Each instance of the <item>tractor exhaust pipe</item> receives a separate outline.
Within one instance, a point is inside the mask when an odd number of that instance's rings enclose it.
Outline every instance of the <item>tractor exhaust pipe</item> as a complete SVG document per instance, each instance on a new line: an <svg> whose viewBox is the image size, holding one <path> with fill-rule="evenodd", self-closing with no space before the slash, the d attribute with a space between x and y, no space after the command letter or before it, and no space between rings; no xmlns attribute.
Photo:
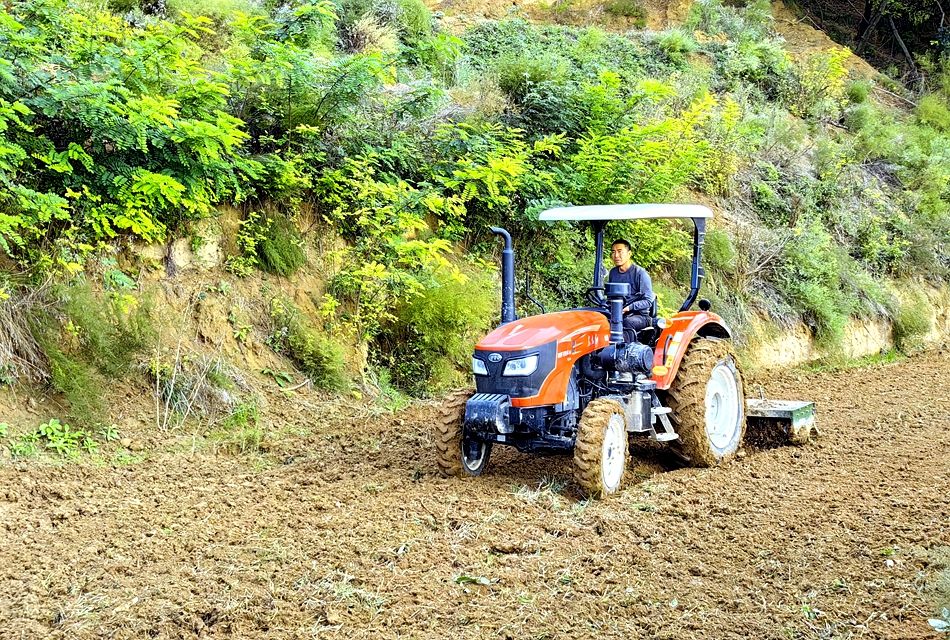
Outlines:
<svg viewBox="0 0 950 640"><path fill-rule="evenodd" d="M504 240L504 248L502 252L502 294L501 323L506 324L517 319L515 314L514 293L514 250L511 236L505 229L498 227L491 227L490 230L495 234L501 236Z"/></svg>

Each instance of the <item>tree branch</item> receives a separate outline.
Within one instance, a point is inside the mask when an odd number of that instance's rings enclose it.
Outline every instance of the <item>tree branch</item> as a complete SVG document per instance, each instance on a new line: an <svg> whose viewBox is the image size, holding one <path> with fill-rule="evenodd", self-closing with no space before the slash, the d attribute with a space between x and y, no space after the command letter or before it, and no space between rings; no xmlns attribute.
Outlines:
<svg viewBox="0 0 950 640"><path fill-rule="evenodd" d="M888 16L888 21L892 31L895 40L899 46L910 66L912 71L918 80L918 81L922 83L923 77L920 73L914 60L912 55L906 46L892 18Z"/></svg>

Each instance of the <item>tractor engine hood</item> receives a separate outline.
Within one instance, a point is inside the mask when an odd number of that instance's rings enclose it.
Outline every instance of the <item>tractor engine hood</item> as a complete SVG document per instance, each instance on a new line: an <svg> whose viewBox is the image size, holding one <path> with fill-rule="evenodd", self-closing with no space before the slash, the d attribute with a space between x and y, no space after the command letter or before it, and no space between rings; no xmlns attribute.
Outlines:
<svg viewBox="0 0 950 640"><path fill-rule="evenodd" d="M479 393L505 394L511 397L512 406L523 407L558 404L564 400L574 363L585 355L609 345L609 322L603 314L595 311L566 311L522 318L503 325L491 332L476 345L474 357L484 363L484 374L475 376L476 388ZM516 365L527 358L528 367L519 370Z"/></svg>
<svg viewBox="0 0 950 640"><path fill-rule="evenodd" d="M476 350L509 351L518 351L537 347L553 342L564 342L573 348L581 339L592 348L584 352L603 347L609 343L609 324L605 314L593 311L563 311L527 317L500 326L483 338L476 346Z"/></svg>

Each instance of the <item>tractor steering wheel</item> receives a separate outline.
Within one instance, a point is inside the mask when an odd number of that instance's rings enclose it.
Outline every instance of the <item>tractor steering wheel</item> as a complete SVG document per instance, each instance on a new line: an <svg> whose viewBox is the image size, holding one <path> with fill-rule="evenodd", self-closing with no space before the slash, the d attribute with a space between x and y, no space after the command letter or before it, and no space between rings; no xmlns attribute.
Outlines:
<svg viewBox="0 0 950 640"><path fill-rule="evenodd" d="M593 307L604 309L608 308L605 296L605 287L590 287L586 290L585 297L587 302Z"/></svg>

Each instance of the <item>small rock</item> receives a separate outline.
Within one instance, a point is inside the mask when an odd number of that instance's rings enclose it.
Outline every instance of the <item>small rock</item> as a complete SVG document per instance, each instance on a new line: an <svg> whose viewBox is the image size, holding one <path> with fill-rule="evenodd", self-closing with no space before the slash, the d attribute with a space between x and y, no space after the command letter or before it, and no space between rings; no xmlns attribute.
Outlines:
<svg viewBox="0 0 950 640"><path fill-rule="evenodd" d="M138 441L134 441L133 443L132 441L128 447L130 451L142 451L144 447L142 443Z"/></svg>
<svg viewBox="0 0 950 640"><path fill-rule="evenodd" d="M132 444L132 439L127 437L119 440L119 444L123 447L125 448L129 448Z"/></svg>
<svg viewBox="0 0 950 640"><path fill-rule="evenodd" d="M885 566L888 568L891 568L895 566L895 562L891 559L887 559L885 562Z"/></svg>

